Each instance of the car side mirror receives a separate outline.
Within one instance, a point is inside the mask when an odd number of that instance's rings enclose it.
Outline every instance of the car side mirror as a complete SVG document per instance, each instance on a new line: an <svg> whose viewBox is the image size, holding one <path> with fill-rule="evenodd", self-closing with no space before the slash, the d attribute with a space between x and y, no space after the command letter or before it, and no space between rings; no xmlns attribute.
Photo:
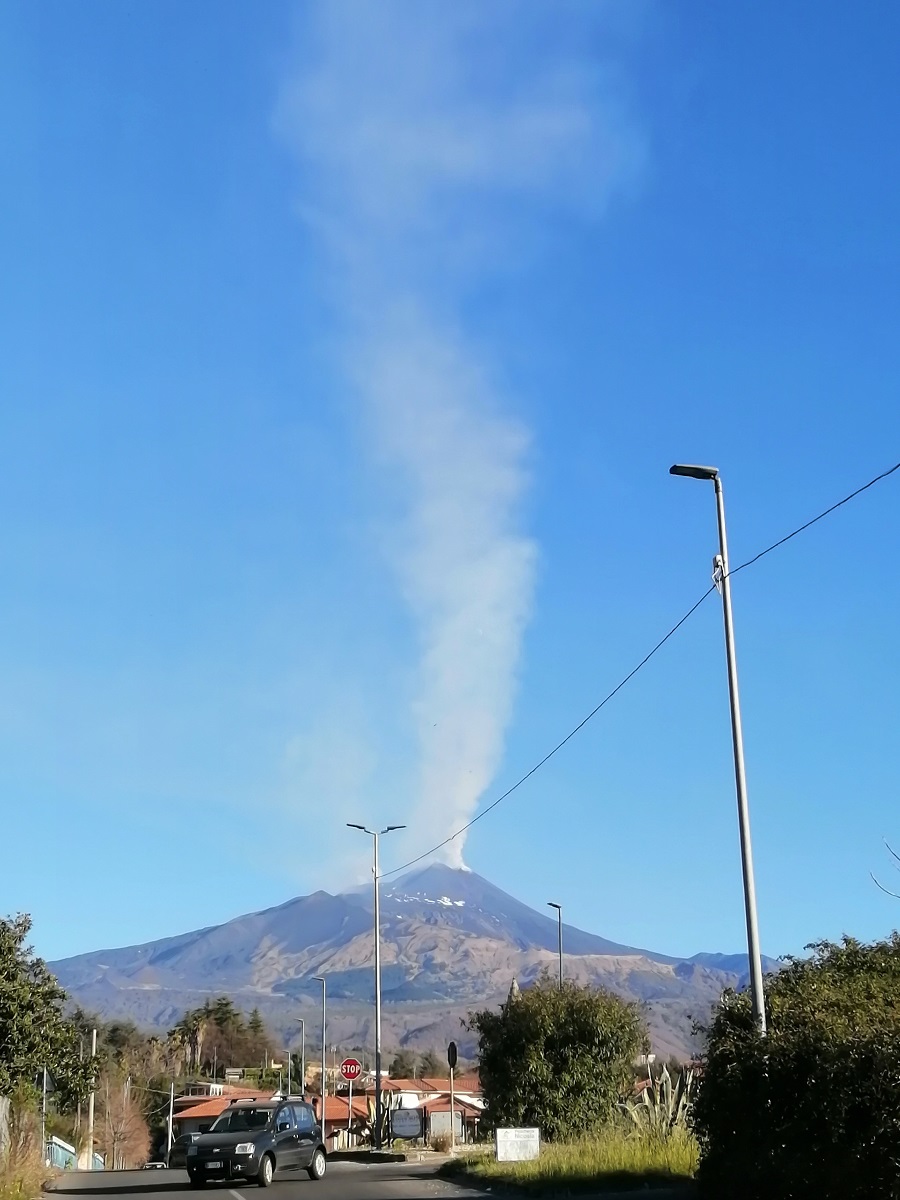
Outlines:
<svg viewBox="0 0 900 1200"><path fill-rule="evenodd" d="M277 1132L282 1132L286 1131L290 1129L290 1123L286 1121L282 1121L277 1124Z"/></svg>

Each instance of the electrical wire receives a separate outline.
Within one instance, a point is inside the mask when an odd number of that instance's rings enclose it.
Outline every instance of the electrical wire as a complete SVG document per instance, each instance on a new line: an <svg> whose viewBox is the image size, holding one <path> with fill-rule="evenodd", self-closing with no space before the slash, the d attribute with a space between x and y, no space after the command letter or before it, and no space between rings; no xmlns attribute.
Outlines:
<svg viewBox="0 0 900 1200"><path fill-rule="evenodd" d="M900 469L900 461L893 466L872 479L807 522L772 544L747 561L732 569L727 573L731 576L754 564L771 552L806 530L867 490Z"/></svg>
<svg viewBox="0 0 900 1200"><path fill-rule="evenodd" d="M644 657L590 712L538 762L509 788L458 830L433 847L401 865L379 874L379 878L387 878L406 870L432 855L459 837L511 795L538 771L592 720L606 705L656 654L717 588L713 584L669 630ZM728 572L729 577L754 564L867 490L900 469L898 462L811 519Z"/></svg>
<svg viewBox="0 0 900 1200"><path fill-rule="evenodd" d="M447 845L469 829L506 799L540 769L588 723L646 664L693 614L715 589L712 585L631 671L597 704L593 710L524 775L505 792L458 830L437 845L401 866L379 874L381 879L405 870Z"/></svg>

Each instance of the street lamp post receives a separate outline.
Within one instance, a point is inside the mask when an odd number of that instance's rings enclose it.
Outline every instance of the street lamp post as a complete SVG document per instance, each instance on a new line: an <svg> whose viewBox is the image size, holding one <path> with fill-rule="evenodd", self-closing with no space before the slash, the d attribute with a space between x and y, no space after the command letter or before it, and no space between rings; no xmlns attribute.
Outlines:
<svg viewBox="0 0 900 1200"><path fill-rule="evenodd" d="M373 838L374 928L375 1023L375 1148L381 1150L382 1104L381 1073L381 981L380 958L380 912L378 843L379 837L396 830L404 829L406 825L391 825L380 831L373 831L360 824L347 823L349 828L360 830Z"/></svg>
<svg viewBox="0 0 900 1200"><path fill-rule="evenodd" d="M745 770L743 741L733 626L723 490L718 468L677 463L670 468L670 474L714 482L719 539L719 553L714 560L714 578L722 594L736 789L737 797L752 1003L755 1022L761 1035L766 1034L766 1021L762 969L759 943L756 900Z"/></svg>
<svg viewBox="0 0 900 1200"><path fill-rule="evenodd" d="M325 1113L326 1107L326 982L324 977L313 977L314 981L322 983L322 1025L321 1078L321 1129L323 1140L326 1135Z"/></svg>
<svg viewBox="0 0 900 1200"><path fill-rule="evenodd" d="M294 1021L300 1024L301 1028L301 1070L300 1087L299 1091L301 1096L305 1094L305 1019L295 1017ZM290 1049L289 1051L289 1072L290 1070Z"/></svg>
<svg viewBox="0 0 900 1200"><path fill-rule="evenodd" d="M556 910L558 919L558 959L559 981L559 989L562 990L563 986L563 946L562 923L562 906L554 902L547 902L548 906Z"/></svg>

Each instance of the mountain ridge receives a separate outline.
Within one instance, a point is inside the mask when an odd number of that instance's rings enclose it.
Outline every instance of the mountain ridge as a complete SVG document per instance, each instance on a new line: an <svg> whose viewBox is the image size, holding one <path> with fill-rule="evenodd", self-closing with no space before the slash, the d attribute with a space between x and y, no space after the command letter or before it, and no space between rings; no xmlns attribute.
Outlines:
<svg viewBox="0 0 900 1200"><path fill-rule="evenodd" d="M84 953L50 964L73 1000L106 1016L126 1017L160 1028L206 997L224 993L262 1012L276 1032L289 1029L289 1014L320 1003L321 991L313 976L327 976L330 1036L364 1037L370 1025L368 1009L373 997L372 897L370 888L335 894L320 890L226 922L141 944ZM526 986L544 970L557 970L557 920L524 904L474 872L433 864L381 883L382 987L387 1029L393 1029L398 1043L430 1048L438 1033L474 1007L490 1006L504 997L514 975ZM583 983L601 984L647 1004L653 1042L664 1050L687 1053L692 1049L691 1017L701 1017L726 986L740 986L746 976L746 956L702 953L683 959L619 943L563 924L564 961L567 976Z"/></svg>

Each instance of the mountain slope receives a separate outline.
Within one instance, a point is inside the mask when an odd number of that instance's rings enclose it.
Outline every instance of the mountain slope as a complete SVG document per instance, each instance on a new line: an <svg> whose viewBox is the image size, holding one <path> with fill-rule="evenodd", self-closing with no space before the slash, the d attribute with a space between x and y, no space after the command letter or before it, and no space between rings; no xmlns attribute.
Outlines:
<svg viewBox="0 0 900 1200"><path fill-rule="evenodd" d="M322 891L215 926L151 943L84 954L52 965L74 1000L107 1016L128 1016L141 1023L163 1028L209 996L228 992L243 1008L259 1007L275 1031L287 1031L290 1018L308 1006L313 1019L321 993L312 976L325 975L328 981L329 1037L357 1045L367 1035L373 991L372 898L368 888L333 896ZM382 971L386 1029L398 1043L431 1047L445 1035L458 1036L458 1021L469 1009L499 1003L515 975L524 986L557 965L557 925L554 919L529 908L473 872L432 865L382 884ZM686 961L625 945L564 925L566 975L585 983L601 984L649 1004L654 1043L664 1052L686 1052L690 1043L690 1015L702 1017L724 987L737 985L746 971L746 956L700 954Z"/></svg>

